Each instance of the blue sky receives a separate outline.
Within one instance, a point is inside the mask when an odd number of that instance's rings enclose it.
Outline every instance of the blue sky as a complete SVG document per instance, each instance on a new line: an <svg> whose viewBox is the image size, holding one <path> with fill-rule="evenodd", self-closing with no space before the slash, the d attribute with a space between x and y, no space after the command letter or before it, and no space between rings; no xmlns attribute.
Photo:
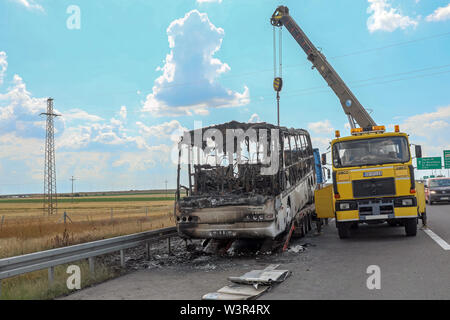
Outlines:
<svg viewBox="0 0 450 320"><path fill-rule="evenodd" d="M169 187L175 186L176 169L170 159L176 134L185 128L192 129L196 120L206 125L234 120L242 121L257 120L276 123L275 95L272 88L273 70L272 28L268 19L279 4L287 5L292 15L314 43L324 53L364 106L372 110L372 116L377 123L389 126L400 124L402 130L411 134L411 142L423 144L425 156L440 156L443 149L449 149L450 115L450 4L448 0L294 0L290 1L248 0L170 0L166 1L74 0L1 0L0 9L0 194L42 192L45 125L39 113L44 111L46 98L53 96L56 110L64 116L56 120L57 170L58 192L70 192L70 176L76 176L76 190L117 190L163 188L167 178ZM283 35L283 70L284 86L281 96L281 125L309 129L315 145L323 150L337 128L347 133L346 119L337 99L316 71L311 69L305 55L286 31ZM80 9L80 28L70 29L74 22L70 4Z"/></svg>

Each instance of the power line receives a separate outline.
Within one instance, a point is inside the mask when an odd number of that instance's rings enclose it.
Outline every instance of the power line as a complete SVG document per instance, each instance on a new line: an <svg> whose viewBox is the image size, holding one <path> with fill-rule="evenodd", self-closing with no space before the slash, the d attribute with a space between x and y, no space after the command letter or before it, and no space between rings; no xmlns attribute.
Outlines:
<svg viewBox="0 0 450 320"><path fill-rule="evenodd" d="M435 66L407 71L405 72L395 73L383 75L371 77L369 78L352 81L349 82L349 84L357 84L363 82L367 82L373 80L385 78L389 78L402 75L412 74L416 73L430 70L443 69L450 67L450 63L445 65ZM292 91L289 93L296 93L318 89L321 89L328 88L328 85L319 85L321 86L316 86ZM412 79L416 77L411 77L409 78L404 78L407 79Z"/></svg>
<svg viewBox="0 0 450 320"><path fill-rule="evenodd" d="M373 52L380 51L387 49L411 44L427 40L432 39L448 36L450 35L450 32L445 32L411 40L398 42L390 44L383 46L350 52L339 55L329 57L328 59L338 59L365 54ZM265 68L252 71L230 75L220 77L221 80L244 77L267 72L273 72L273 69L269 68ZM205 79L200 81L193 81L178 83L172 83L160 86L158 88L170 88L188 86L193 86L201 84L209 80ZM293 68L310 65L308 62L303 62L298 64L286 65L282 66L285 68ZM137 89L135 90L131 91L115 92L120 94L135 93ZM151 89L138 90L141 91L151 91Z"/></svg>

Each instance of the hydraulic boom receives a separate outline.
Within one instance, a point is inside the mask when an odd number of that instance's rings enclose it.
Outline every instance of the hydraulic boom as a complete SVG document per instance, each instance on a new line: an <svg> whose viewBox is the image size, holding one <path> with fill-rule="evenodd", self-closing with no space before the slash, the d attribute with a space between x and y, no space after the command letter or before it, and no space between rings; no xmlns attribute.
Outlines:
<svg viewBox="0 0 450 320"><path fill-rule="evenodd" d="M271 24L276 27L280 27L285 26L307 55L307 59L311 61L313 65L319 72L338 97L345 113L348 117L351 128L355 128L357 123L362 128L375 126L377 125L354 95L327 60L325 56L320 51L319 52L306 35L289 14L289 9L285 6L279 6L271 17Z"/></svg>

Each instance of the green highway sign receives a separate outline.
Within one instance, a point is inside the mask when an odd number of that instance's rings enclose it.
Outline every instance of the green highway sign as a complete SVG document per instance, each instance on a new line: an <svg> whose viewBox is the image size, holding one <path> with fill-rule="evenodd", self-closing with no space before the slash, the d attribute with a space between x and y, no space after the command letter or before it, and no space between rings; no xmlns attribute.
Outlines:
<svg viewBox="0 0 450 320"><path fill-rule="evenodd" d="M430 177L428 176L424 176L423 179L428 179Z"/></svg>
<svg viewBox="0 0 450 320"><path fill-rule="evenodd" d="M442 168L442 158L440 157L426 157L422 158L417 158L417 169L420 170L443 169Z"/></svg>
<svg viewBox="0 0 450 320"><path fill-rule="evenodd" d="M430 178L435 178L435 175L430 175Z"/></svg>
<svg viewBox="0 0 450 320"><path fill-rule="evenodd" d="M446 169L450 169L450 150L445 150L443 151L444 157L444 168Z"/></svg>

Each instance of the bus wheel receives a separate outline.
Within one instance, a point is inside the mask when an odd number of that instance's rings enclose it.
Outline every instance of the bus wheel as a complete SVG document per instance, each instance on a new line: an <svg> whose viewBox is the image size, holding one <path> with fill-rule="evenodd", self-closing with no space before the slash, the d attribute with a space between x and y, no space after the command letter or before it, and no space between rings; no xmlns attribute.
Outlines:
<svg viewBox="0 0 450 320"><path fill-rule="evenodd" d="M339 237L340 239L344 239L349 238L350 234L350 226L348 223L338 222L337 221L337 225Z"/></svg>
<svg viewBox="0 0 450 320"><path fill-rule="evenodd" d="M405 222L405 231L407 236L416 236L417 232L417 218L413 218L415 219L407 219Z"/></svg>

